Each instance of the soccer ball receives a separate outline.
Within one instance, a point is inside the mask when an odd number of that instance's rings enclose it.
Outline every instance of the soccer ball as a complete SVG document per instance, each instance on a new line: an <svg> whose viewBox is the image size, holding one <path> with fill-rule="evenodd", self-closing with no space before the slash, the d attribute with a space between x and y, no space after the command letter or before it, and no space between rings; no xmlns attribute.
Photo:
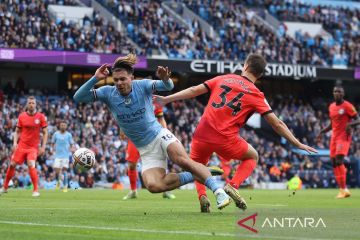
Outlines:
<svg viewBox="0 0 360 240"><path fill-rule="evenodd" d="M72 157L73 157L74 163L74 167L77 169L84 170L88 170L92 168L95 164L96 160L95 161L95 156L94 152L89 149L85 148L78 148L74 153Z"/></svg>

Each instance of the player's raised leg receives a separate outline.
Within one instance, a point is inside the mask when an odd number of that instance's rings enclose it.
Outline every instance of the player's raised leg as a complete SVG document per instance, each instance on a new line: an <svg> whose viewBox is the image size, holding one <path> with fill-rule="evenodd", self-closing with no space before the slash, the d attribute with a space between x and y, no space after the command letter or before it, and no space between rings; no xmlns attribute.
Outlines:
<svg viewBox="0 0 360 240"><path fill-rule="evenodd" d="M170 131L163 128L157 138L150 144L144 148L139 148L143 163L143 176L144 182L149 191L154 193L158 192L162 192L174 189L191 182L195 180L205 184L210 189L213 191L217 199L217 205L219 209L223 208L231 202L229 198L222 188L219 182L211 176L210 171L203 165L194 161L191 161L182 145ZM166 160L167 154L171 160L188 172L174 173L166 174L165 170L166 168ZM161 147L155 147L161 144ZM168 153L164 155L164 151Z"/></svg>
<svg viewBox="0 0 360 240"><path fill-rule="evenodd" d="M169 156L171 160L180 166L185 170L190 172L193 177L198 181L202 183L206 186L211 190L212 190L216 197L217 201L217 208L221 209L226 206L230 203L229 199L222 188L221 184L213 177L212 177L210 172L207 167L200 163L194 161L190 161L190 159L187 155L185 150L182 145L178 142L174 142L168 146L167 150Z"/></svg>
<svg viewBox="0 0 360 240"><path fill-rule="evenodd" d="M166 174L165 168L155 167L145 170L142 175L143 177L144 183L148 190L153 193L158 193L174 189L186 184L194 181L194 177L190 172L172 173ZM221 209L225 207L230 203L230 199L223 190L220 185L215 187L214 186L218 182L212 182L210 175L205 183L213 190L216 197L217 198L218 208ZM201 165L202 166L206 168L205 166Z"/></svg>
<svg viewBox="0 0 360 240"><path fill-rule="evenodd" d="M175 193L174 195L171 191L166 191L164 192L163 193L163 198L166 199L176 199ZM168 169L166 169L166 174L170 173L169 172Z"/></svg>

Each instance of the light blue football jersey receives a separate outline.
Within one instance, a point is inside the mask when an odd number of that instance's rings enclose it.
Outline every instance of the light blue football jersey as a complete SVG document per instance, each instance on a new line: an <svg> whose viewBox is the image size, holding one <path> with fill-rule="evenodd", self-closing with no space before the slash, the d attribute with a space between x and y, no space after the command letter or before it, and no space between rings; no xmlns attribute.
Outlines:
<svg viewBox="0 0 360 240"><path fill-rule="evenodd" d="M159 133L162 127L157 120L154 113L152 98L153 91L167 91L173 89L173 84L170 79L167 87L162 80L154 80L144 79L142 80L132 80L132 90L129 95L125 96L121 95L115 86L104 86L94 90L94 98L105 103L108 107L121 128L129 139L138 147L142 147L147 145L152 142Z"/></svg>
<svg viewBox="0 0 360 240"><path fill-rule="evenodd" d="M52 143L56 144L55 145L55 158L60 158L65 159L69 158L70 154L71 154L70 150L70 146L75 143L74 142L71 133L70 133L66 131L63 133L59 132L61 131L57 131L53 134L52 139Z"/></svg>

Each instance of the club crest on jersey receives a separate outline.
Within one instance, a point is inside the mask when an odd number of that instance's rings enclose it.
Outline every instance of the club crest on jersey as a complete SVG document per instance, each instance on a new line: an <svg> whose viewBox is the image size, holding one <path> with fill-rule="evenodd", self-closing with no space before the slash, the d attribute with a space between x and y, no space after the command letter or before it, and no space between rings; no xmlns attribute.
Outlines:
<svg viewBox="0 0 360 240"><path fill-rule="evenodd" d="M341 110L340 108L338 112L341 116L342 115L345 113L345 110L341 108Z"/></svg>
<svg viewBox="0 0 360 240"><path fill-rule="evenodd" d="M124 102L126 105L131 104L131 98L125 98L125 101Z"/></svg>
<svg viewBox="0 0 360 240"><path fill-rule="evenodd" d="M34 123L35 121L35 124L39 124L40 122L40 120L39 119L35 119Z"/></svg>

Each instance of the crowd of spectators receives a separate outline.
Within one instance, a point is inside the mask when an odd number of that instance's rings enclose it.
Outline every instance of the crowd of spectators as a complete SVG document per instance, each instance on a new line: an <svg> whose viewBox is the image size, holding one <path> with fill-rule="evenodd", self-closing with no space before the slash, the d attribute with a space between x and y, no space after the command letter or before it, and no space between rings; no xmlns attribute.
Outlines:
<svg viewBox="0 0 360 240"><path fill-rule="evenodd" d="M178 21L162 7L162 1L133 1L99 0L97 1L109 9L115 16L119 18L125 28L124 32L120 32L107 22L95 10L92 16L85 16L80 22L68 21L51 18L47 10L48 4L77 5L75 0L62 1L58 0L40 1L25 0L20 2L7 0L0 3L0 24L1 30L0 47L12 47L57 50L72 50L86 52L109 53L127 53L131 51L147 56L162 55L171 58L222 60L226 59L243 61L250 52L256 52L264 55L269 62L300 64L355 66L360 64L359 19L360 11L356 9L316 6L307 5L298 1L278 0L274 1L264 0L231 1L189 0L183 1L191 10L213 26L216 32L216 37L210 38L203 30L197 20L192 21L185 19L186 24ZM286 25L281 25L278 32L271 31L262 24L257 23L252 16L253 9L266 9L281 21L294 21L320 23L333 36L327 40L321 36L311 37L305 32L297 31L293 39L286 34ZM130 44L129 38L140 47L135 49ZM178 8L172 10L181 11L181 6L179 1Z"/></svg>
<svg viewBox="0 0 360 240"><path fill-rule="evenodd" d="M325 6L315 6L299 1L290 1L280 0L272 1L266 0L260 2L272 15L282 21L290 21L310 23L318 23L322 24L323 28L331 34L333 37L326 41L320 36L313 38L299 32L296 33L296 40L308 46L317 48L321 47L326 48L329 53L329 59L324 59L329 63L355 66L360 64L360 34L359 30L360 24L360 9L344 7L338 7L329 5Z"/></svg>
<svg viewBox="0 0 360 240"><path fill-rule="evenodd" d="M331 7L312 7L303 8L298 2L280 1L229 1L192 0L182 1L193 11L215 28L218 37L210 38L203 30L197 20L191 21L184 19L188 24L181 24L165 11L160 1L129 1L99 0L102 4L110 9L126 26L128 35L142 48L144 53L148 55L164 53L170 58L203 59L222 60L226 59L235 60L243 60L251 52L256 52L265 56L269 62L312 64L324 66L341 65L355 65L360 63L360 50L358 38L358 20L359 10L343 9L338 10ZM286 25L281 25L278 32L271 31L262 24L257 23L252 17L252 10L260 7L267 9L281 20L296 20L317 22L323 24L324 28L332 34L333 38L326 40L319 36L312 38L306 33L298 31L294 40L286 34ZM316 17L308 18L315 10L320 13ZM180 4L179 8L173 10L182 12ZM337 21L341 18L347 19L344 21Z"/></svg>
<svg viewBox="0 0 360 240"><path fill-rule="evenodd" d="M125 188L129 185L127 174L127 164L125 158L126 140L120 139L119 128L108 110L103 104L98 102L85 105L74 103L70 96L64 95L55 95L43 92L31 90L27 93L38 97L38 110L42 112L47 116L50 139L62 119L68 122L68 131L72 134L77 147L86 147L92 149L96 155L97 163L91 171L85 172L79 172L71 166L70 170L69 187L74 188L108 187ZM335 187L336 183L333 178L332 167L328 156L316 157L306 157L295 152L291 146L283 139L278 140L265 136L261 131L249 128L241 131L240 135L256 148L259 153L260 159L255 172L246 183L252 185L274 182L285 182L296 174L303 180L304 187ZM269 101L275 112L304 143L321 148L327 149L329 142L329 133L319 142L314 140L321 127L328 123L328 117L325 109L317 109L316 100L312 104L303 102L301 100L280 98ZM25 95L5 95L1 98L0 105L0 186L2 185L12 152L13 135L18 115L24 110L26 99ZM195 101L181 101L170 104L164 111L169 128L185 146L186 152L190 151L192 135L204 109L203 103ZM37 167L40 178L40 188L53 189L56 185L55 175L52 165L54 161L54 152L49 142L44 156L39 158ZM27 170L27 166L18 166L13 182L14 187L28 187L31 183ZM351 160L360 159L360 142L358 138L360 131L356 130L353 143L350 151ZM169 172L177 172L181 170L178 166L169 162ZM210 165L219 165L219 158L214 154L211 158ZM349 183L356 183L354 172L349 170ZM15 91L7 88L6 93ZM236 165L238 161L233 161L232 165Z"/></svg>
<svg viewBox="0 0 360 240"><path fill-rule="evenodd" d="M359 10L351 9L334 8L329 6L323 7L318 6L314 7L302 3L298 1L287 1L283 0L273 1L247 1L235 3L229 0L225 1L204 1L188 0L186 5L201 17L217 28L220 38L217 42L226 46L217 49L221 52L225 49L236 55L240 48L244 46L244 51L258 52L266 56L268 61L273 62L280 62L314 64L324 66L341 65L345 66L349 65L353 66L359 64L360 59L359 24ZM276 33L271 32L262 25L256 24L249 14L249 9L261 7L266 9L281 21L289 20L292 21L321 23L325 29L329 31L334 37L327 39L320 35L312 37L306 32L297 31L294 40L286 34L287 28L285 24L281 25ZM237 57L242 59L243 55ZM344 21L339 21L339 19L344 19Z"/></svg>
<svg viewBox="0 0 360 240"><path fill-rule="evenodd" d="M92 16L86 16L80 21L66 21L62 19L56 19L51 17L48 11L48 6L51 4L76 5L76 1L71 0L65 1L34 1L30 0L18 1L5 0L0 2L0 47L9 48L24 48L50 50L62 50L86 52L107 53L115 53L126 54L133 50L126 36L120 32L116 30L114 26L110 24L95 10Z"/></svg>
<svg viewBox="0 0 360 240"><path fill-rule="evenodd" d="M201 29L199 23L195 21L191 25L191 27L176 21L173 16L164 10L164 9L161 5L161 1L117 1L99 0L99 2L109 9L114 15L118 17L125 26L128 36L142 48L143 53L147 55L160 54L165 54L170 58L178 58L195 59L205 58L206 53L205 47L201 45L210 40Z"/></svg>
<svg viewBox="0 0 360 240"><path fill-rule="evenodd" d="M128 34L141 48L146 47L146 54L152 53L154 49L161 53L165 53L170 58L201 59L224 60L222 59L240 60L244 60L249 52L255 52L264 53L268 61L273 62L280 62L295 63L308 62L308 57L306 52L297 44L291 41L289 37L278 38L275 34L270 31L263 26L257 25L251 17L246 13L247 9L243 3L234 3L230 1L185 1L188 7L215 27L218 37L212 39L200 28L200 23L196 20L190 21L186 19L187 24L181 24L175 21L174 17L168 14L162 7L160 2L152 1L117 1L99 0L103 5L107 7L126 25ZM181 7L175 10L181 11Z"/></svg>
<svg viewBox="0 0 360 240"><path fill-rule="evenodd" d="M269 62L292 63L304 63L309 61L310 57L308 52L299 44L293 41L287 36L278 36L263 25L257 24L250 14L245 2L234 2L229 0L223 1L199 1L187 0L185 5L214 27L218 35L218 37L204 44L204 46L207 50L205 58L212 59L221 59L244 60L250 52L254 52L261 53Z"/></svg>

